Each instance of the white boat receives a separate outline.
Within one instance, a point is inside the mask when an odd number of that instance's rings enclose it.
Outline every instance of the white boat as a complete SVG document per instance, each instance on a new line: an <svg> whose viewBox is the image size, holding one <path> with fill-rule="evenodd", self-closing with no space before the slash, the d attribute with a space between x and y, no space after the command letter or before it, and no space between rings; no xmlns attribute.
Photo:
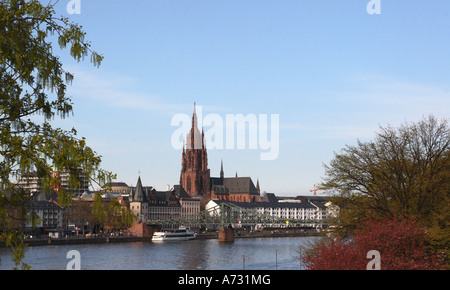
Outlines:
<svg viewBox="0 0 450 290"><path fill-rule="evenodd" d="M195 233L184 227L179 227L181 228L172 231L156 232L154 233L152 237L152 241L177 241L190 240L195 239L196 236Z"/></svg>

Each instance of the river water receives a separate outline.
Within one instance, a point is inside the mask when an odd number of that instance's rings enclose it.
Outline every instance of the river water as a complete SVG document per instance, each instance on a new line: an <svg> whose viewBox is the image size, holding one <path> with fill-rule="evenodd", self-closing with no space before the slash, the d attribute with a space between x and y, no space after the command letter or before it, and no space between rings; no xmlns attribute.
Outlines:
<svg viewBox="0 0 450 290"><path fill-rule="evenodd" d="M259 270L296 270L301 269L298 250L300 245L307 246L321 237L284 237L282 238L269 238L237 239L232 243L221 243L214 239L208 240L175 241L158 243L146 242L99 244L61 245L38 246L26 248L24 262L30 265L35 270L65 270L71 259L67 257L67 253L72 250L78 251L80 256L80 265L82 270L228 270ZM0 269L12 269L15 265L11 260L11 249L0 248Z"/></svg>

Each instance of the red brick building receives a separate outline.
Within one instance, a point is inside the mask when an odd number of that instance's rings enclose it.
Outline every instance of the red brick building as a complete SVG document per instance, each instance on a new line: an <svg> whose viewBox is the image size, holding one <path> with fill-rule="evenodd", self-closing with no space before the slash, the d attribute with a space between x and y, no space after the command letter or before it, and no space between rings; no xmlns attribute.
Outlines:
<svg viewBox="0 0 450 290"><path fill-rule="evenodd" d="M190 196L194 196L198 195L205 196L209 196L210 190L210 171L208 168L207 151L204 142L204 132L200 133L200 132L197 126L197 117L194 103L194 111L192 119L192 127L186 138L186 149L183 145L182 162L182 166L180 178L180 184Z"/></svg>
<svg viewBox="0 0 450 290"><path fill-rule="evenodd" d="M220 177L210 177L210 171L208 167L207 151L204 140L204 135L203 128L201 134L198 128L196 111L194 103L194 110L192 118L192 127L186 138L186 143L183 147L181 167L180 182L181 187L191 196L201 196L205 199L216 199L243 202L257 202L261 201L259 185L259 180L256 187L250 177L224 177L223 162L221 165Z"/></svg>

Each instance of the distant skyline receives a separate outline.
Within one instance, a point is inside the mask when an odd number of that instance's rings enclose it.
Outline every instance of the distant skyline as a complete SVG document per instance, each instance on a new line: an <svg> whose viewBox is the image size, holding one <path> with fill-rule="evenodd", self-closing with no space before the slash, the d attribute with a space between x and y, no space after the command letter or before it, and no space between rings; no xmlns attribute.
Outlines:
<svg viewBox="0 0 450 290"><path fill-rule="evenodd" d="M140 172L142 184L162 190L179 183L182 150L172 147L171 138L177 127L170 124L176 114L192 115L194 102L201 107L203 115L214 114L225 120L227 114L279 115L279 154L275 160L261 160L261 149L208 149L208 163L212 176L219 176L221 159L226 176L248 176L260 182L261 190L281 195L308 194L324 175L323 163L328 164L336 151L360 141L373 139L380 126L398 126L405 122L416 122L431 113L439 119L450 117L450 25L449 20L450 0L421 1L381 0L381 14L368 15L366 7L370 0L347 1L271 0L150 0L81 0L80 14L69 14L66 6L69 0L60 0L55 7L57 13L83 26L92 49L104 55L105 59L98 70L87 60L79 63L71 59L67 50L60 51L55 43L55 52L60 56L65 69L73 73L75 78L67 92L74 104L74 116L63 120L55 119L54 124L65 129L76 128L79 136L86 137L88 145L102 157L102 167L117 174L117 179L135 187Z"/></svg>

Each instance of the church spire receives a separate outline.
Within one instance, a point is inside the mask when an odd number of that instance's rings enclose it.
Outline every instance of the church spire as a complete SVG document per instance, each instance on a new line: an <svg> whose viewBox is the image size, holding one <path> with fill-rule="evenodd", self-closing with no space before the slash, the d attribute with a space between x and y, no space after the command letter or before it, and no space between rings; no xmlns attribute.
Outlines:
<svg viewBox="0 0 450 290"><path fill-rule="evenodd" d="M209 196L210 192L210 171L208 168L207 152L206 145L204 141L204 129L199 130L198 125L196 108L196 104L194 101L194 108L192 118L192 126L186 137L186 142L183 146L182 159L182 168L180 176L180 184L190 196L198 195ZM200 118L201 116L201 107L200 110Z"/></svg>
<svg viewBox="0 0 450 290"><path fill-rule="evenodd" d="M139 175L138 180L136 186L136 187L133 200L139 202L145 202L145 198L144 194L141 179Z"/></svg>
<svg viewBox="0 0 450 290"><path fill-rule="evenodd" d="M221 164L220 177L223 181L224 178L223 163L223 160L221 160Z"/></svg>
<svg viewBox="0 0 450 290"><path fill-rule="evenodd" d="M192 117L192 126L189 132L186 137L186 145L187 149L203 149L204 144L204 140L203 127L201 133L199 129L198 128L198 122L196 110L196 104L194 101L194 109Z"/></svg>
<svg viewBox="0 0 450 290"><path fill-rule="evenodd" d="M194 110L192 120L192 126L193 128L197 128L197 119L196 108L196 104L194 101Z"/></svg>

